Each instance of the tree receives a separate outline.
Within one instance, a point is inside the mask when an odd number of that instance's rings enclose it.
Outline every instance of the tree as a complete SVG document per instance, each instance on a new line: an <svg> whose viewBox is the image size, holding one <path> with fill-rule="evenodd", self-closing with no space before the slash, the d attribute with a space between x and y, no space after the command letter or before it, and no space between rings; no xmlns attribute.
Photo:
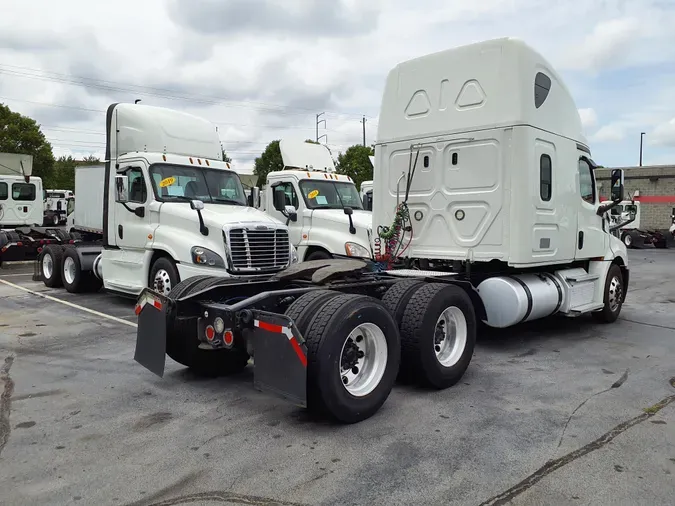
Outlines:
<svg viewBox="0 0 675 506"><path fill-rule="evenodd" d="M42 178L45 187L52 182L54 159L51 145L46 139L35 120L12 111L5 104L0 104L0 152L33 155L33 175Z"/></svg>
<svg viewBox="0 0 675 506"><path fill-rule="evenodd" d="M257 186L261 188L265 185L268 172L283 170L284 165L279 146L280 140L274 140L267 145L261 156L256 158L254 162L254 174L258 176L257 182ZM313 144L319 144L319 143L308 138L305 142Z"/></svg>
<svg viewBox="0 0 675 506"><path fill-rule="evenodd" d="M230 163L232 162L232 158L228 156L224 148L221 148L222 152L222 158L224 162Z"/></svg>
<svg viewBox="0 0 675 506"><path fill-rule="evenodd" d="M338 173L348 175L355 183L358 189L363 181L369 180L373 180L373 167L368 156L374 156L373 148L361 145L352 145L345 152L338 155L336 166Z"/></svg>
<svg viewBox="0 0 675 506"><path fill-rule="evenodd" d="M53 184L52 188L55 188L67 190L74 190L75 182L75 166L77 165L77 161L70 156L66 157L61 155L54 165L54 171L52 184Z"/></svg>
<svg viewBox="0 0 675 506"><path fill-rule="evenodd" d="M92 164L93 165L100 164L100 159L94 155L90 155L82 158L84 159L82 159L83 164L88 165Z"/></svg>

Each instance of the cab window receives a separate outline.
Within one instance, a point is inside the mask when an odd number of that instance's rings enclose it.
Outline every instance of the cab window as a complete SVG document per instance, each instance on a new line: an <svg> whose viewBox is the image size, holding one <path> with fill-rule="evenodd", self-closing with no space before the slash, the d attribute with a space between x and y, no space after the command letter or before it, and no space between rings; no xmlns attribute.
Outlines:
<svg viewBox="0 0 675 506"><path fill-rule="evenodd" d="M0 200L7 200L8 198L8 187L7 183L2 182L1 184L0 182Z"/></svg>
<svg viewBox="0 0 675 506"><path fill-rule="evenodd" d="M580 158L578 167L579 173L580 194L582 199L590 204L594 204L596 199L594 179L591 167L586 160Z"/></svg>
<svg viewBox="0 0 675 506"><path fill-rule="evenodd" d="M34 184L30 183L12 183L12 196L13 200L18 201L34 201L36 198L36 188Z"/></svg>
<svg viewBox="0 0 675 506"><path fill-rule="evenodd" d="M127 171L129 190L129 202L141 203L145 203L147 199L147 190L141 168L132 168Z"/></svg>
<svg viewBox="0 0 675 506"><path fill-rule="evenodd" d="M274 208L279 211L283 211L286 205L291 205L297 209L298 209L298 198L292 183L286 182L273 187L273 198Z"/></svg>

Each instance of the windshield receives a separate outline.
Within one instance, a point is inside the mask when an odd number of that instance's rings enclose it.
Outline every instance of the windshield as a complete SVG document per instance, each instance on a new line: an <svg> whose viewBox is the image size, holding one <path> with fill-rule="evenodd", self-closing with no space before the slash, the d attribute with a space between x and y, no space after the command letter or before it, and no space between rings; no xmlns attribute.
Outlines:
<svg viewBox="0 0 675 506"><path fill-rule="evenodd" d="M323 208L336 209L341 209L345 207L350 207L353 209L363 209L362 202L354 184L323 180L304 180L300 182L300 188L307 206L311 209L319 209Z"/></svg>
<svg viewBox="0 0 675 506"><path fill-rule="evenodd" d="M150 172L156 197L162 201L184 201L188 198L202 201L206 203L217 203L246 206L246 199L240 179L235 172L221 169L212 169L201 167L193 167L162 164L155 164L150 167Z"/></svg>

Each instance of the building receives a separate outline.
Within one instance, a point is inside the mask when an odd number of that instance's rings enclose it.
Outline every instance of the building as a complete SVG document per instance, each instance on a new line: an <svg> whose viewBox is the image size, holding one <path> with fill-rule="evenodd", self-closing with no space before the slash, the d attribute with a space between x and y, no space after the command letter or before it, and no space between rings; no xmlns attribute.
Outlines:
<svg viewBox="0 0 675 506"><path fill-rule="evenodd" d="M672 223L671 216L675 208L675 165L659 165L655 166L645 166L623 167L625 176L625 198L629 200L631 196L641 203L641 228L667 230ZM596 174L601 200L609 199L610 167L596 170Z"/></svg>

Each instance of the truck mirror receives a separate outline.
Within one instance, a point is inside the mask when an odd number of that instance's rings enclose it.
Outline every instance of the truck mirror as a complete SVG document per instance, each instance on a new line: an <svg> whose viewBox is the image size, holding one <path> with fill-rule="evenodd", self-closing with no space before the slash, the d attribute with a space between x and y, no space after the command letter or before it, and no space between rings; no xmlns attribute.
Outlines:
<svg viewBox="0 0 675 506"><path fill-rule="evenodd" d="M260 188L258 187L252 187L251 190L251 207L257 208L260 204Z"/></svg>
<svg viewBox="0 0 675 506"><path fill-rule="evenodd" d="M343 212L344 210L344 214L348 215L352 215L353 213L353 209L350 207L344 207Z"/></svg>
<svg viewBox="0 0 675 506"><path fill-rule="evenodd" d="M192 200L191 199L190 204L191 209L195 210L200 211L204 209L204 205L203 201L199 200Z"/></svg>
<svg viewBox="0 0 675 506"><path fill-rule="evenodd" d="M622 202L624 195L624 173L622 169L613 169L611 173L611 200L615 202Z"/></svg>
<svg viewBox="0 0 675 506"><path fill-rule="evenodd" d="M285 205L283 213L289 220L294 222L297 221L297 211L295 207L291 205Z"/></svg>
<svg viewBox="0 0 675 506"><path fill-rule="evenodd" d="M116 202L121 203L127 203L128 201L129 190L128 185L128 176L123 174L121 175L115 175L115 194Z"/></svg>

